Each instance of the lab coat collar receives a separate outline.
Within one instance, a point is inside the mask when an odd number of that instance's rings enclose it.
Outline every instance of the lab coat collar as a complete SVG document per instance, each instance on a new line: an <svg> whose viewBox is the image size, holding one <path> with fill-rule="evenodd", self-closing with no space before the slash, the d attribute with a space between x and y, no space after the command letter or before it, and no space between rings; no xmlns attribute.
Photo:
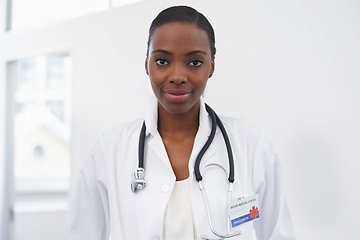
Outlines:
<svg viewBox="0 0 360 240"><path fill-rule="evenodd" d="M149 99L145 117L146 131L146 135L147 137L150 133L153 137L154 136L159 133L158 132L157 126L158 120L158 102L156 98L154 97L150 97ZM199 127L197 136L198 135L204 135L208 137L210 135L211 127L211 120L209 115L207 112L205 107L205 103L203 97L201 97L200 100L200 106ZM218 127L217 129L217 133L219 131Z"/></svg>
<svg viewBox="0 0 360 240"><path fill-rule="evenodd" d="M147 137L150 133L153 137L154 136L158 133L157 129L158 115L158 103L157 99L153 96L151 97L149 97L147 105L145 118L146 130L146 135Z"/></svg>

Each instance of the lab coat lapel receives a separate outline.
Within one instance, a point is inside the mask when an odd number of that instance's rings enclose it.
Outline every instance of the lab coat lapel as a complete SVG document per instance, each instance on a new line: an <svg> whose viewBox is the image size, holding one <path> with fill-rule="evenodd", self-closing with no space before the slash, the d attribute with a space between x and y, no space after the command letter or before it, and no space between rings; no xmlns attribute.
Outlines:
<svg viewBox="0 0 360 240"><path fill-rule="evenodd" d="M166 150L160 135L157 129L158 115L158 103L156 98L152 97L150 97L148 102L147 111L145 116L146 132L146 138L147 144L144 144L149 148L148 151L153 151L166 166L171 169L171 167Z"/></svg>
<svg viewBox="0 0 360 240"><path fill-rule="evenodd" d="M160 135L158 134L156 134L156 135L150 138L147 146L149 147L149 151L153 151L165 165L171 169L170 160L169 162L168 156L166 152L166 150Z"/></svg>
<svg viewBox="0 0 360 240"><path fill-rule="evenodd" d="M204 100L201 96L200 100L201 104L200 105L199 126L199 128L195 139L193 148L189 163L190 173L193 171L194 165L197 157L201 149L202 149L206 142L210 134L211 130L211 119L209 115L206 110ZM205 154L202 160L201 159L202 163L206 162L209 157L214 155L216 152L217 148L213 146L213 143L208 149ZM215 137L219 132L219 129L217 128Z"/></svg>

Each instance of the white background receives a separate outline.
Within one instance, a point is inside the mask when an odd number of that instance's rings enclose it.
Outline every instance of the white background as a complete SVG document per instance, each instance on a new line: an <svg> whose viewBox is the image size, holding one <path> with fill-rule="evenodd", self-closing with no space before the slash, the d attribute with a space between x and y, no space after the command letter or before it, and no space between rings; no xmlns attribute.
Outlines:
<svg viewBox="0 0 360 240"><path fill-rule="evenodd" d="M69 52L73 59L72 154L73 184L82 162L96 137L104 130L118 123L143 116L146 100L151 93L144 66L148 26L158 12L168 6L183 3L191 5L206 15L215 28L217 49L215 74L209 81L204 99L220 114L244 118L262 126L266 131L276 148L282 162L286 192L296 231L299 239L313 240L324 239L360 239L360 223L358 219L360 212L360 69L360 1L336 0L213 1L177 1L152 0L121 8L116 8L46 27L15 33L0 34L0 176L5 172L5 142L6 94L5 62L44 53ZM4 199L4 179L0 177L0 207ZM0 8L4 14L5 0L0 0Z"/></svg>

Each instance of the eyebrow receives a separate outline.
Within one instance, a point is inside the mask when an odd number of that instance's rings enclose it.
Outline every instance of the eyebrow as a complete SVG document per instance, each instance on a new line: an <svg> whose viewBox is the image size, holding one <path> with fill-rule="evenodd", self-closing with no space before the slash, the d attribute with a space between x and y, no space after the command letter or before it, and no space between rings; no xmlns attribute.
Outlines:
<svg viewBox="0 0 360 240"><path fill-rule="evenodd" d="M186 54L186 56L188 56L199 53L206 55L207 55L207 53L203 51L199 50L195 50L193 51L192 51ZM151 52L154 53L162 53L170 55L174 55L168 51L162 49L158 49Z"/></svg>
<svg viewBox="0 0 360 240"><path fill-rule="evenodd" d="M207 55L207 53L203 51L199 50L194 50L196 51L192 51L186 54L186 56L188 56L199 53L206 55Z"/></svg>
<svg viewBox="0 0 360 240"><path fill-rule="evenodd" d="M157 49L157 50L152 51L152 53L162 53L170 55L173 55L171 53L165 50L161 49Z"/></svg>

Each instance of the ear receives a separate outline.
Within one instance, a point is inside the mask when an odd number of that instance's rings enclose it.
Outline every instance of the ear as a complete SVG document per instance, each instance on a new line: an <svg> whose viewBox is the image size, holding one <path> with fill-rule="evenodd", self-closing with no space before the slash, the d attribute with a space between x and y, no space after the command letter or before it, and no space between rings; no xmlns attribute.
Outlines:
<svg viewBox="0 0 360 240"><path fill-rule="evenodd" d="M148 57L146 57L145 62L145 66L146 74L149 75L148 68Z"/></svg>
<svg viewBox="0 0 360 240"><path fill-rule="evenodd" d="M212 57L211 64L211 70L210 68L209 78L211 78L214 72L215 68L215 57Z"/></svg>

